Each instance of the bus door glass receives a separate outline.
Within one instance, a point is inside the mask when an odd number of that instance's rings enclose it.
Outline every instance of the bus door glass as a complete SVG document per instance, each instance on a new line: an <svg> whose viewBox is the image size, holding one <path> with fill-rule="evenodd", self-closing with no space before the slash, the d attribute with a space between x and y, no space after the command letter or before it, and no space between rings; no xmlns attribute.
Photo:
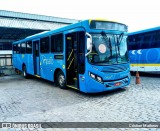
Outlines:
<svg viewBox="0 0 160 131"><path fill-rule="evenodd" d="M79 74L84 74L85 68L85 48L84 44L85 40L85 34L82 30L82 32L77 32L68 34L67 33L65 37L66 41L66 73L67 85L70 85L74 87L79 88Z"/></svg>
<svg viewBox="0 0 160 131"><path fill-rule="evenodd" d="M39 40L35 40L37 41L33 41L33 54L34 68L34 74L36 75L40 75L40 65L39 52Z"/></svg>

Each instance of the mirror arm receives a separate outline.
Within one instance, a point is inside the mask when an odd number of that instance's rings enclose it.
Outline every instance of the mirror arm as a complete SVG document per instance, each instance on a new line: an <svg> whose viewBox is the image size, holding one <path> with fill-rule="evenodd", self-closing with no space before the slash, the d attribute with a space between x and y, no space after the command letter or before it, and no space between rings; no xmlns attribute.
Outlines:
<svg viewBox="0 0 160 131"><path fill-rule="evenodd" d="M92 42L92 36L88 33L86 31L86 35L91 39Z"/></svg>
<svg viewBox="0 0 160 131"><path fill-rule="evenodd" d="M87 56L92 52L92 47L91 50L86 54L84 55Z"/></svg>

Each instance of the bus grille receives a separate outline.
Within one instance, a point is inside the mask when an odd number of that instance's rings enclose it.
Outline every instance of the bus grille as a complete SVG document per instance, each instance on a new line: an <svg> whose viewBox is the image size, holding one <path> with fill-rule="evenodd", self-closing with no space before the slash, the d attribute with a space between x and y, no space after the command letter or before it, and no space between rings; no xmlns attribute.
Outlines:
<svg viewBox="0 0 160 131"><path fill-rule="evenodd" d="M114 65L112 66L104 67L101 71L105 73L115 73L122 72L126 70L127 70L128 66L129 65Z"/></svg>

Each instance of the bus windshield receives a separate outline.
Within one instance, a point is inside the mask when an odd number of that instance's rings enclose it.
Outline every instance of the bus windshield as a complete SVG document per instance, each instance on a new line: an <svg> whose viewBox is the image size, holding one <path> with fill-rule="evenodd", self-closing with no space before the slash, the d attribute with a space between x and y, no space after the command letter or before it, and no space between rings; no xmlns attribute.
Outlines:
<svg viewBox="0 0 160 131"><path fill-rule="evenodd" d="M92 52L88 55L88 59L91 64L115 64L126 63L128 62L127 41L126 42L127 36L124 36L124 34L105 34L105 32L100 33L102 34L91 34L93 39L93 47Z"/></svg>

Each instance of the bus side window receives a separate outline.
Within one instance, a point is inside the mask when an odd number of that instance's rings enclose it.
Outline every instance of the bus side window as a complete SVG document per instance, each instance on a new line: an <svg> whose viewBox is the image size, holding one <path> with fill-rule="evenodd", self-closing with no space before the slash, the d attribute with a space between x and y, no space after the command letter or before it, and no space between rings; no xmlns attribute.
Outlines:
<svg viewBox="0 0 160 131"><path fill-rule="evenodd" d="M63 34L59 34L55 35L52 35L51 38L51 52L63 52Z"/></svg>
<svg viewBox="0 0 160 131"><path fill-rule="evenodd" d="M152 48L155 48L160 47L160 31L156 31L154 35L155 35L153 42Z"/></svg>
<svg viewBox="0 0 160 131"><path fill-rule="evenodd" d="M41 53L49 53L49 37L44 37L46 38L41 38L40 41L40 49Z"/></svg>
<svg viewBox="0 0 160 131"><path fill-rule="evenodd" d="M129 39L129 50L137 50L138 48L138 42L137 37L133 36L130 36Z"/></svg>
<svg viewBox="0 0 160 131"><path fill-rule="evenodd" d="M32 54L32 41L28 41L27 43L26 41L26 53L28 54Z"/></svg>
<svg viewBox="0 0 160 131"><path fill-rule="evenodd" d="M19 43L17 49L17 54L20 54L21 52L21 45Z"/></svg>
<svg viewBox="0 0 160 131"><path fill-rule="evenodd" d="M21 43L21 53L24 54L26 53L26 43Z"/></svg>
<svg viewBox="0 0 160 131"><path fill-rule="evenodd" d="M128 46L129 50L133 50L133 46L135 42L135 39L131 36L130 35L127 39Z"/></svg>
<svg viewBox="0 0 160 131"><path fill-rule="evenodd" d="M137 45L136 51L138 49L142 49L143 47L143 38L145 38L141 35L140 35L136 37L136 47Z"/></svg>
<svg viewBox="0 0 160 131"><path fill-rule="evenodd" d="M149 45L147 44L149 44L150 36L148 35L144 35L143 45L142 43L141 47L143 47L140 49L147 49Z"/></svg>
<svg viewBox="0 0 160 131"><path fill-rule="evenodd" d="M79 49L78 53L79 51L79 72L80 74L84 74L85 70L85 33L83 32L79 32L78 37L79 35L78 39L79 37L78 43Z"/></svg>
<svg viewBox="0 0 160 131"><path fill-rule="evenodd" d="M17 45L15 43L13 46L13 54L16 54L17 52Z"/></svg>

